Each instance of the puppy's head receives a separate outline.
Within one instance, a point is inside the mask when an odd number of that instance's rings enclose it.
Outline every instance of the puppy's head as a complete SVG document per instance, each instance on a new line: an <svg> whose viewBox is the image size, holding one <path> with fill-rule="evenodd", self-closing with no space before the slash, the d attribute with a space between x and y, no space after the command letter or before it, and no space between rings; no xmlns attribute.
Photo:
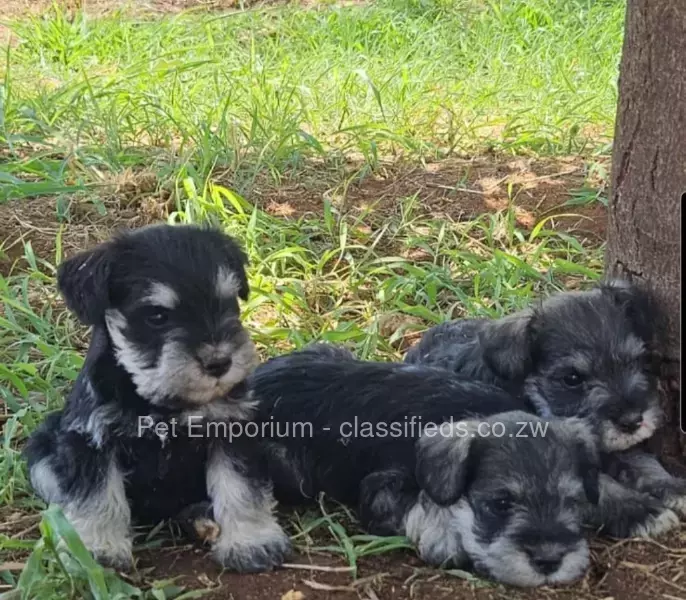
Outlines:
<svg viewBox="0 0 686 600"><path fill-rule="evenodd" d="M477 571L504 583L521 586L571 582L582 576L589 563L588 546L582 532L582 511L585 504L598 502L598 461L597 440L589 425L579 418L546 422L528 413L515 411L480 420L446 423L437 435L429 436L427 431L417 442L417 480L427 496L438 505L452 507L463 548Z"/></svg>
<svg viewBox="0 0 686 600"><path fill-rule="evenodd" d="M58 286L68 306L84 324L106 326L117 362L128 372L139 394L152 404L174 408L204 404L224 396L237 384L243 381L256 363L255 347L240 322L239 299L247 299L249 290L245 272L246 258L236 242L217 230L192 226L155 225L119 236L89 251L83 252L62 263L58 270Z"/></svg>
<svg viewBox="0 0 686 600"><path fill-rule="evenodd" d="M495 371L508 378L521 380L527 394L542 414L590 416L597 419L602 429L604 448L609 451L623 450L649 438L660 424L662 417L658 404L657 383L652 359L659 332L660 315L652 297L639 287L622 280L604 283L589 291L563 293L550 297L538 307L493 323L482 331L481 340L485 359Z"/></svg>

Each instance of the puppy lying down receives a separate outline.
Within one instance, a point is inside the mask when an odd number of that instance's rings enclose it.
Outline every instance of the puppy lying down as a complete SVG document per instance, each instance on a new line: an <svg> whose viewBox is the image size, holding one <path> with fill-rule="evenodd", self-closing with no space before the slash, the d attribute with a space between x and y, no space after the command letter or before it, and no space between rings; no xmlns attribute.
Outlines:
<svg viewBox="0 0 686 600"><path fill-rule="evenodd" d="M356 361L344 350L318 344L303 351L273 359L258 367L250 381L260 406L268 468L277 500L285 504L300 504L314 500L320 492L357 510L363 528L377 535L408 535L424 560L434 565L471 563L481 574L519 587L573 581L584 573L588 563L588 548L582 533L583 505L597 501L597 455L594 436L582 420L574 419L545 423L523 405L513 411L513 398L497 388L461 381L437 369L397 364ZM478 413L493 415L485 420ZM308 423L310 429L295 426ZM503 406L510 411L500 415Z"/></svg>
<svg viewBox="0 0 686 600"><path fill-rule="evenodd" d="M640 445L654 434L664 419L659 406L655 354L659 351L662 317L654 298L648 291L625 280L610 280L589 290L559 293L545 299L537 305L499 319L464 319L447 322L431 328L406 355L405 363L441 367L461 377L497 385L532 402L539 415L591 417L598 425L602 438L602 467L599 508L591 515L593 525L613 537L655 536L680 525L677 513L686 516L686 480L674 477L665 470L654 455L641 450Z"/></svg>

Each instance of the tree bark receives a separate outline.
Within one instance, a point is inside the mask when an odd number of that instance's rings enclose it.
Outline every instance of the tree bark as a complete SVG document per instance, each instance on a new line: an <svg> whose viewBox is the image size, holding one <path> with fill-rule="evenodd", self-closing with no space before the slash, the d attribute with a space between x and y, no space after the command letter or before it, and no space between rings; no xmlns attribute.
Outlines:
<svg viewBox="0 0 686 600"><path fill-rule="evenodd" d="M665 311L668 321L662 353L663 402L668 418L659 449L664 457L684 456L684 438L679 429L681 253L680 233L682 196L686 191L686 0L628 0L619 83L619 98L612 163L612 180L605 264L606 273L643 281L655 292Z"/></svg>

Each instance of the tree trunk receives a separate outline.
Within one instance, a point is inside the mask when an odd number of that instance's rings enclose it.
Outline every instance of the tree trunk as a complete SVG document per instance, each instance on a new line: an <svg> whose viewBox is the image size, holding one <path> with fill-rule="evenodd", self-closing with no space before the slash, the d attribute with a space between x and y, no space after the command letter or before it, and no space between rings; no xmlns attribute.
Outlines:
<svg viewBox="0 0 686 600"><path fill-rule="evenodd" d="M681 206L686 192L686 0L628 0L624 40L619 81L619 97L612 165L612 183L605 265L606 273L643 281L653 289L664 308L669 322L663 353L663 403L669 420L660 437L658 448L664 458L683 457L685 444L679 425L680 349Z"/></svg>

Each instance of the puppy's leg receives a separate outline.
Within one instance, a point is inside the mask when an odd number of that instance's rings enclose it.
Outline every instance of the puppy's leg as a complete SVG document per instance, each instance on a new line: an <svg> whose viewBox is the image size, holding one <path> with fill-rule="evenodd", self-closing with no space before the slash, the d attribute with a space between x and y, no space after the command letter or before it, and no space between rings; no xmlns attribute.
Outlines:
<svg viewBox="0 0 686 600"><path fill-rule="evenodd" d="M403 534L404 517L412 506L416 503L418 496L418 490L413 478L408 473L401 470L386 470L372 473L363 479L360 485L360 497L358 509L358 514L362 527L367 531L375 535L388 536Z"/></svg>
<svg viewBox="0 0 686 600"><path fill-rule="evenodd" d="M584 516L587 524L610 536L619 538L638 537L655 537L679 526L679 517L656 498L647 494L636 491L623 485L605 473L601 473L599 480L600 496L597 506L587 505Z"/></svg>
<svg viewBox="0 0 686 600"><path fill-rule="evenodd" d="M662 466L656 456L639 450L629 450L629 451L614 453L608 456L608 463L606 470L619 482L640 492L646 493L657 498L667 507L673 510L683 517L686 517L686 479L673 476Z"/></svg>
<svg viewBox="0 0 686 600"><path fill-rule="evenodd" d="M463 547L460 530L467 526L459 517L456 505L442 507L433 502L421 492L417 500L408 510L404 519L404 533L416 547L422 560L434 566L440 566L451 564L457 567L462 566L468 561L468 557Z"/></svg>
<svg viewBox="0 0 686 600"><path fill-rule="evenodd" d="M207 490L212 503L213 517L220 529L218 537L212 546L215 558L224 567L243 572L255 572L267 570L281 564L290 550L290 540L277 522L273 512L275 504L270 483L260 477L248 477L245 459L228 455L227 448L217 444L211 449L207 469Z"/></svg>
<svg viewBox="0 0 686 600"><path fill-rule="evenodd" d="M124 478L114 456L94 449L80 436L73 434L62 435L54 437L44 430L35 433L29 444L29 474L32 485L45 502L58 504L86 546L100 562L122 569L128 569L132 563L131 517L129 504L125 493Z"/></svg>

